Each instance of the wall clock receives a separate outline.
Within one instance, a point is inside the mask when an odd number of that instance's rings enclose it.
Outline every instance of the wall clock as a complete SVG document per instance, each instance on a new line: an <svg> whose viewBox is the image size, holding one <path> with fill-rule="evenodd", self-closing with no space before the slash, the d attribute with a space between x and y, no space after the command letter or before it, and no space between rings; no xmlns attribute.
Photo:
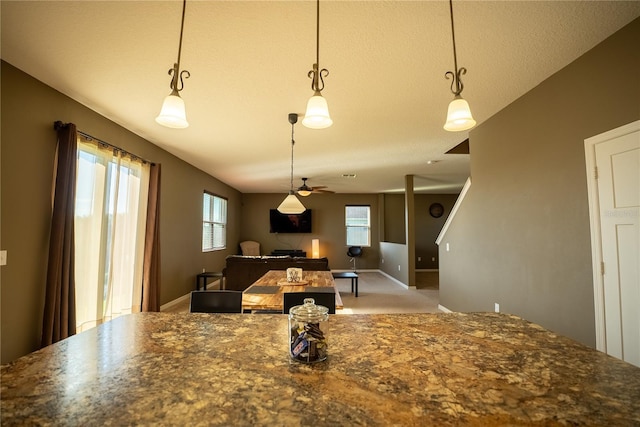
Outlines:
<svg viewBox="0 0 640 427"><path fill-rule="evenodd" d="M432 203L429 208L429 212L432 217L437 218L441 217L442 216L444 212L444 208L442 204L438 203Z"/></svg>

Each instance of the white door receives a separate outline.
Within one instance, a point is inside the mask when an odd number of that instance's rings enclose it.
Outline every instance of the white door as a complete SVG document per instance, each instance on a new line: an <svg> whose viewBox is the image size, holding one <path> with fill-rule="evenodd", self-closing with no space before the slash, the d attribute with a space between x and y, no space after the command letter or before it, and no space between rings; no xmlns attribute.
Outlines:
<svg viewBox="0 0 640 427"><path fill-rule="evenodd" d="M640 156L640 121L585 140L587 152L591 151L594 168L589 171L595 180L590 189L590 211L592 222L592 236L594 263L594 282L598 349L640 367ZM590 154L587 153L588 164Z"/></svg>

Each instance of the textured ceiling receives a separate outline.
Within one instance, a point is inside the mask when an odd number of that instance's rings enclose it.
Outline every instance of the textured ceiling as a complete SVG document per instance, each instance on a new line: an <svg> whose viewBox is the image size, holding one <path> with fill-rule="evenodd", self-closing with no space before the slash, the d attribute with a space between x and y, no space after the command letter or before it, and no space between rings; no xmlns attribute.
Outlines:
<svg viewBox="0 0 640 427"><path fill-rule="evenodd" d="M183 130L165 129L153 121L169 88L168 70L176 60L182 7L182 1L1 1L1 56L6 61L128 129L243 192L286 192L289 188L291 128L286 116L292 111L302 114L312 92L307 74L315 60L315 1L187 1L181 66L192 73L181 94L186 103L190 128ZM468 137L468 132L450 133L442 129L451 94L444 73L453 69L449 8L447 1L323 1L320 5L320 66L330 71L324 92L335 125L325 130L310 130L299 124L295 127L295 186L301 185L300 177L309 177L308 185L324 185L340 193L374 193L403 191L405 174L415 175L416 191L450 193L460 190L469 173L469 155L444 153ZM479 124L640 15L640 1L454 1L458 64L467 68L464 93ZM356 178L343 178L342 174L356 174Z"/></svg>

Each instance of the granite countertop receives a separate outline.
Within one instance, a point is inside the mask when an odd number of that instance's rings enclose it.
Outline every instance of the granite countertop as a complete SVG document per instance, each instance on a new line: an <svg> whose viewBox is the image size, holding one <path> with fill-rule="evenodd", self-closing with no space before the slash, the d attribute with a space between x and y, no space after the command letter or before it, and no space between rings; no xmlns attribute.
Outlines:
<svg viewBox="0 0 640 427"><path fill-rule="evenodd" d="M331 315L328 326L329 358L324 362L308 365L289 361L287 316L276 314L183 314L149 313L124 316L14 361L1 367L1 425L306 425L422 425L640 425L640 369L513 316L493 313Z"/></svg>

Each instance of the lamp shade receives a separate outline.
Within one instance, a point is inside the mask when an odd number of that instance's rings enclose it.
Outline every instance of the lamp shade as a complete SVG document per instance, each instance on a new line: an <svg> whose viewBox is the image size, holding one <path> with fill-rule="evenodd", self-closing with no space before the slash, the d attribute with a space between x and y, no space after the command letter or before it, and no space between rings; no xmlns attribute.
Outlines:
<svg viewBox="0 0 640 427"><path fill-rule="evenodd" d="M306 209L304 206L292 192L290 192L280 205L279 205L277 209L280 213L287 214L299 214L305 211Z"/></svg>
<svg viewBox="0 0 640 427"><path fill-rule="evenodd" d="M316 259L320 257L319 252L319 239L312 239L312 258L316 258Z"/></svg>
<svg viewBox="0 0 640 427"><path fill-rule="evenodd" d="M448 131L462 131L470 129L476 125L476 121L472 117L468 102L459 96L456 96L453 101L449 104L447 118L444 129Z"/></svg>
<svg viewBox="0 0 640 427"><path fill-rule="evenodd" d="M302 124L306 127L314 129L322 129L331 126L333 122L329 115L328 106L326 101L318 91L309 99L304 119L302 120Z"/></svg>
<svg viewBox="0 0 640 427"><path fill-rule="evenodd" d="M170 128L187 128L189 125L186 119L185 103L176 91L174 91L164 99L160 114L155 119L157 123Z"/></svg>

